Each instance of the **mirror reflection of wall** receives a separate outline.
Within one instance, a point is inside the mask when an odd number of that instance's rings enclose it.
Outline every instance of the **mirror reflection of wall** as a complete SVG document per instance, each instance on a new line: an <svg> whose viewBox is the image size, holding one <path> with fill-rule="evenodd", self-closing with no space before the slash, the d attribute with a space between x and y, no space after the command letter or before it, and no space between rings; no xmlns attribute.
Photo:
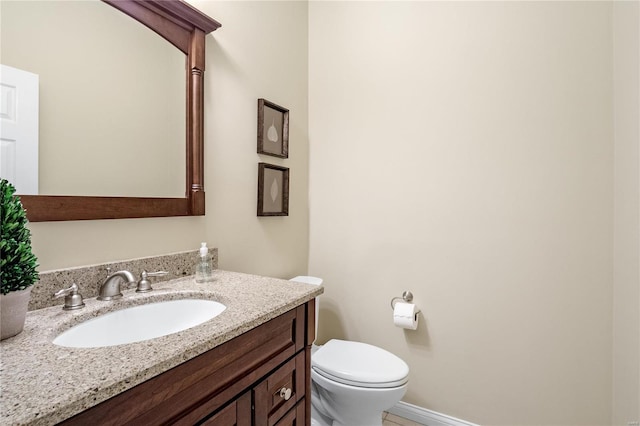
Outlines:
<svg viewBox="0 0 640 426"><path fill-rule="evenodd" d="M185 55L153 31L105 3L98 1L4 1L0 2L1 63L39 75L39 190L41 195L65 195L183 197L185 193L185 100L186 96Z"/></svg>

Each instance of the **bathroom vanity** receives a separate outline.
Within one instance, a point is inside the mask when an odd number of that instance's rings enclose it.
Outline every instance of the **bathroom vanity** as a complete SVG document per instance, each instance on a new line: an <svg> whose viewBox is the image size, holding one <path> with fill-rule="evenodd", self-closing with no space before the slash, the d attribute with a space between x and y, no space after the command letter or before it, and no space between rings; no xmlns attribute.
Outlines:
<svg viewBox="0 0 640 426"><path fill-rule="evenodd" d="M214 283L196 284L192 276L154 285L154 292L142 294L127 290L122 301L108 302L86 299L86 308L70 312L54 307L29 312L23 333L0 344L2 358L0 411L2 424L115 424L299 425L310 424L310 346L314 338L314 297L323 292L323 288L276 279L216 270ZM187 298L199 298L219 301L228 307L225 311L210 321L183 331L155 339L123 345L98 348L71 348L54 345L52 341L55 336L74 325L110 311L151 302Z"/></svg>
<svg viewBox="0 0 640 426"><path fill-rule="evenodd" d="M306 417L306 392L310 354L306 348L313 340L313 329L308 329L308 318L313 318L313 301L299 306L240 336L75 416L61 424L67 425L108 424L118 425L131 424L141 425L164 424L187 425L200 424L223 425L304 425Z"/></svg>

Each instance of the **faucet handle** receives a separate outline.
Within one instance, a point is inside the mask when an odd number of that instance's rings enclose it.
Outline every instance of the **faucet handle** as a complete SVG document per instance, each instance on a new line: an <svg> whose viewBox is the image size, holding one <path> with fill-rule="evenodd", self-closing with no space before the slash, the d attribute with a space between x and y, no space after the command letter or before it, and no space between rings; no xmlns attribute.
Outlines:
<svg viewBox="0 0 640 426"><path fill-rule="evenodd" d="M62 310L74 310L79 309L85 306L82 295L78 294L78 287L74 282L69 288L60 290L58 292L54 293L53 298L65 297L65 302Z"/></svg>
<svg viewBox="0 0 640 426"><path fill-rule="evenodd" d="M153 290L150 281L146 278L151 277L156 277L168 275L168 272L164 271L147 272L146 270L143 270L141 274L141 278L138 282L136 292L139 293L149 292L149 291Z"/></svg>

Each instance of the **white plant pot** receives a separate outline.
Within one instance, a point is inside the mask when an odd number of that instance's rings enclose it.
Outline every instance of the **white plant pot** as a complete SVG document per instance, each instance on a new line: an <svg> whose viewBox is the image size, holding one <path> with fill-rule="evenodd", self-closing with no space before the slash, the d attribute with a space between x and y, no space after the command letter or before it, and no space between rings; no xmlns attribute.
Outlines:
<svg viewBox="0 0 640 426"><path fill-rule="evenodd" d="M26 289L9 293L5 295L0 295L0 341L14 336L23 331L27 311L30 298L31 286Z"/></svg>

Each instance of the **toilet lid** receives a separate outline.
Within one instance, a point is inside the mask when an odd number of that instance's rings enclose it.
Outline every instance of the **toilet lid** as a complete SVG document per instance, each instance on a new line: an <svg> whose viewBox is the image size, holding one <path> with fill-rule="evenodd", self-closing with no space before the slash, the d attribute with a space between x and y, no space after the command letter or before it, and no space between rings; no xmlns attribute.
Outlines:
<svg viewBox="0 0 640 426"><path fill-rule="evenodd" d="M312 357L312 367L315 372L331 380L350 385L362 387L376 387L383 388L400 386L408 382L409 366L401 359L386 350L364 343L333 339L318 349Z"/></svg>

